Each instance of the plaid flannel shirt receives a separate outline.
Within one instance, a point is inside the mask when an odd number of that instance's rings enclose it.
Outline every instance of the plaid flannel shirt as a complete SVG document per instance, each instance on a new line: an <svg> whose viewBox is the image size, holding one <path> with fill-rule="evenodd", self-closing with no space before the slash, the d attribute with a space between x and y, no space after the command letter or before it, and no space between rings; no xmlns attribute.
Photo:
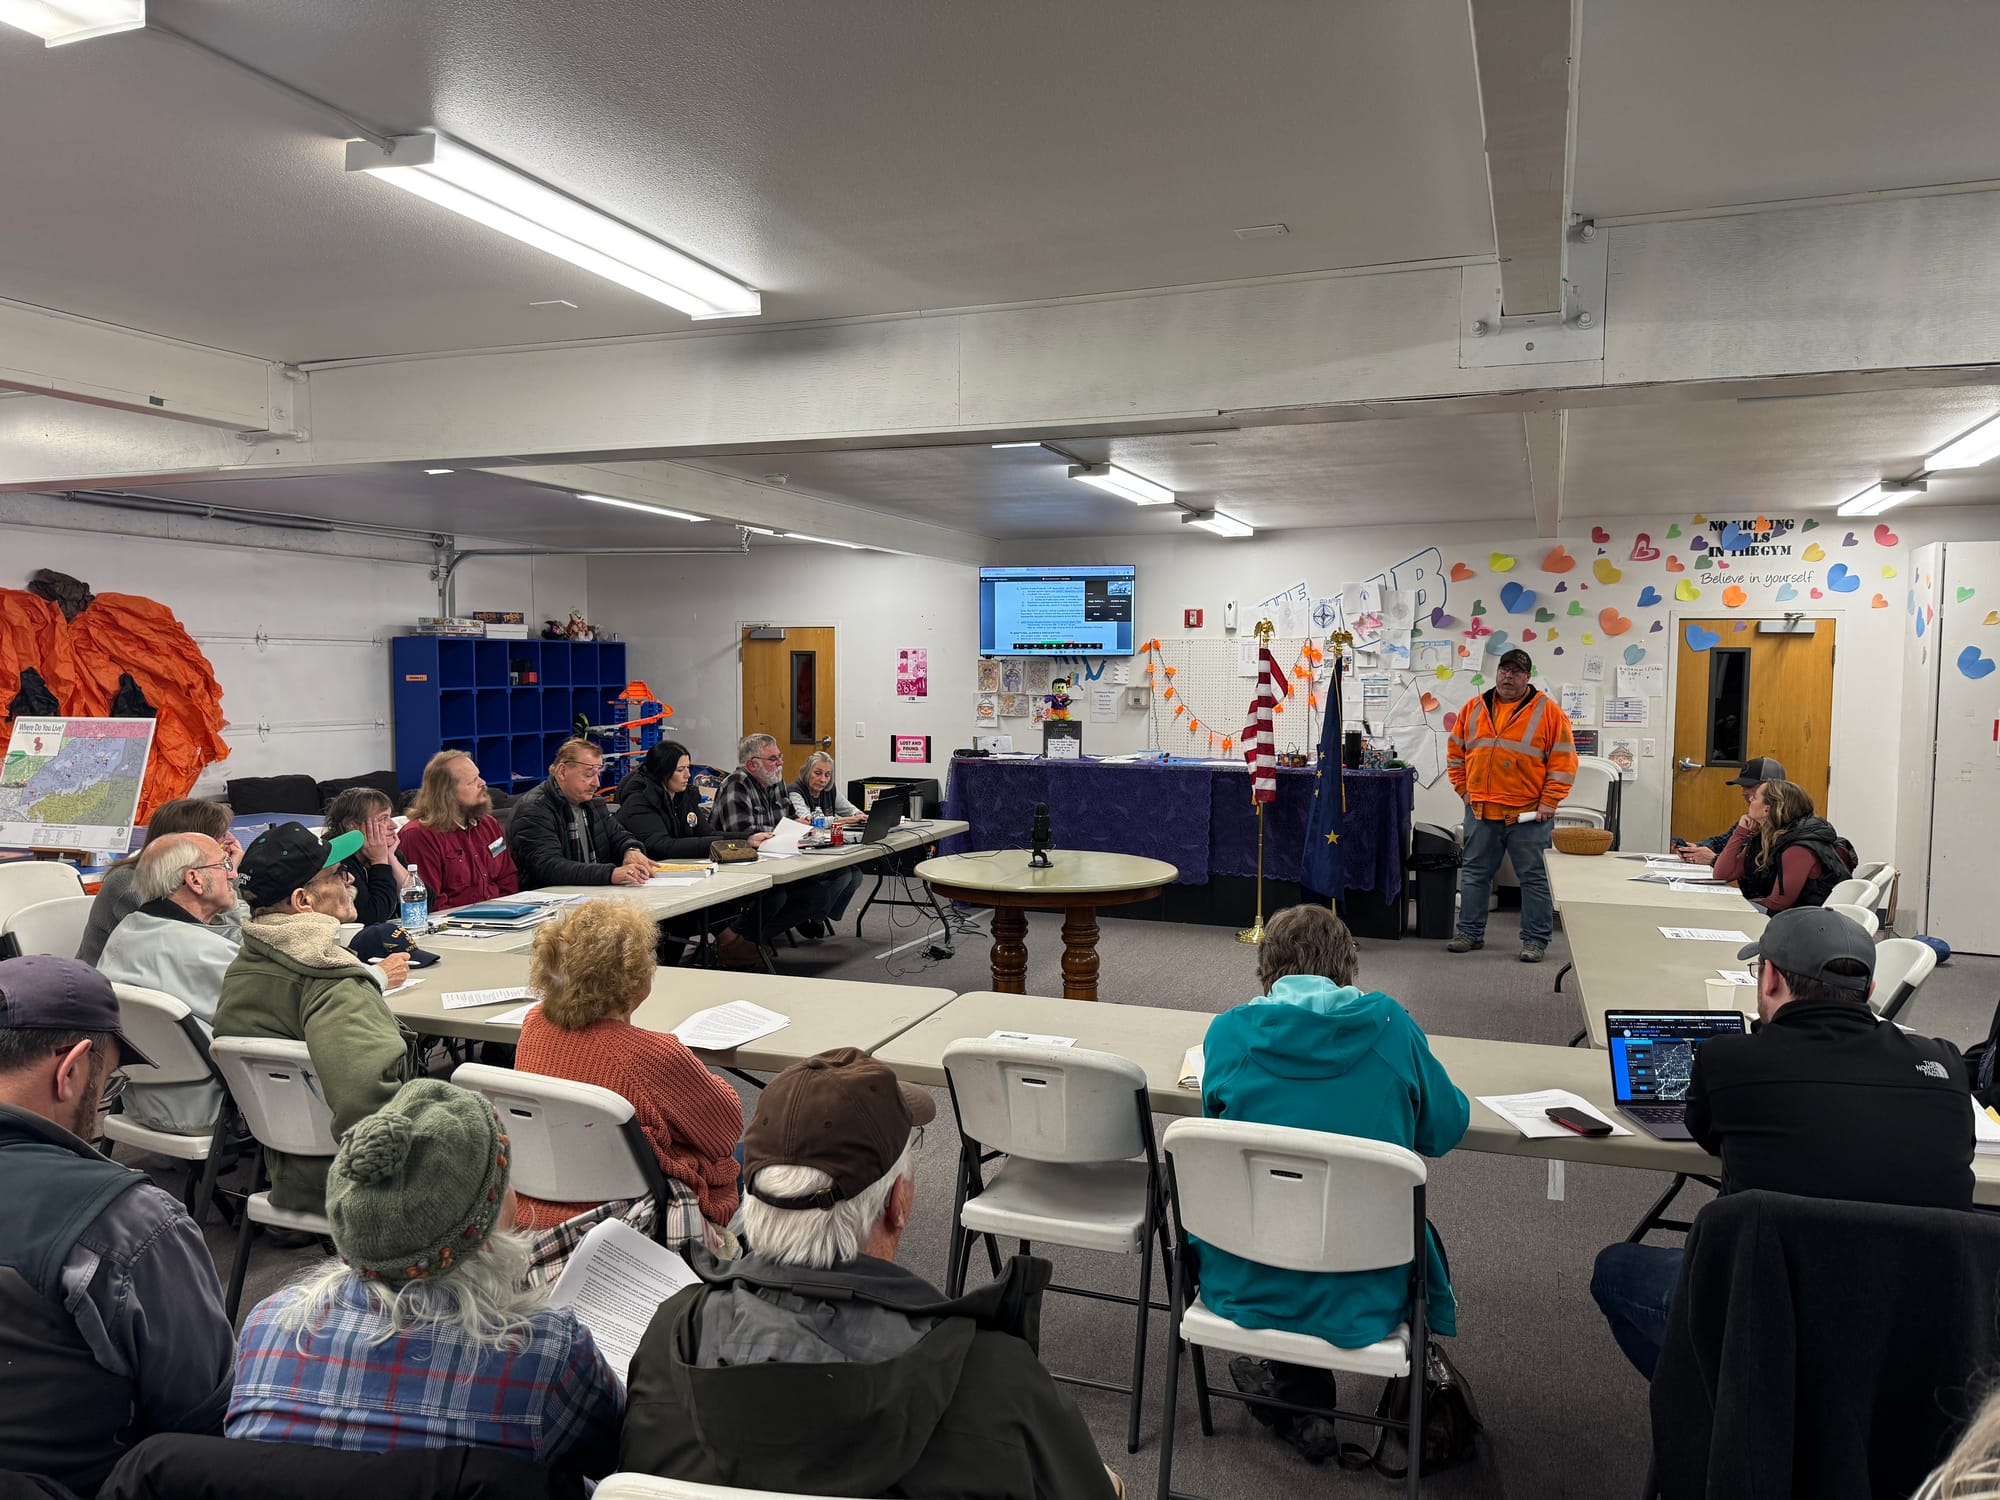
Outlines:
<svg viewBox="0 0 2000 1500"><path fill-rule="evenodd" d="M534 1234L527 1281L532 1285L553 1285L587 1233L606 1219L619 1218L640 1233L652 1238L656 1214L651 1196L607 1202ZM733 1260L742 1252L734 1233L704 1219L696 1193L683 1182L669 1178L667 1219L660 1243L684 1256L700 1247L720 1260Z"/></svg>
<svg viewBox="0 0 2000 1500"><path fill-rule="evenodd" d="M787 789L782 782L769 787L760 786L745 770L739 769L724 779L716 795L711 828L718 834L740 836L773 830L788 815Z"/></svg>
<svg viewBox="0 0 2000 1500"><path fill-rule="evenodd" d="M373 1452L466 1445L510 1451L539 1463L569 1457L596 1473L614 1462L625 1400L621 1382L601 1356L586 1327L567 1309L544 1308L534 1313L519 1351L477 1344L452 1325L429 1326L372 1343L383 1323L351 1282L319 1325L301 1335L280 1325L279 1314L300 1295L291 1288L267 1298L250 1313L239 1337L237 1375L224 1430L232 1438Z"/></svg>

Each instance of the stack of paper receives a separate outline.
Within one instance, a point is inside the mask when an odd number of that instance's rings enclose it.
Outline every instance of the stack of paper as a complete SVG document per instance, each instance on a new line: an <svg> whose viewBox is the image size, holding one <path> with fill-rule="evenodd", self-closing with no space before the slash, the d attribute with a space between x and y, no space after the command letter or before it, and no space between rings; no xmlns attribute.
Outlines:
<svg viewBox="0 0 2000 1500"><path fill-rule="evenodd" d="M1979 1104L1976 1099L1971 1102L1975 1139L1975 1152L1979 1155L2000 1155L2000 1118L1994 1111Z"/></svg>
<svg viewBox="0 0 2000 1500"><path fill-rule="evenodd" d="M570 1308L590 1331L600 1353L621 1378L628 1378L632 1359L660 1304L699 1279L682 1256L646 1237L618 1219L599 1223L583 1237L551 1292L550 1306Z"/></svg>
<svg viewBox="0 0 2000 1500"><path fill-rule="evenodd" d="M1565 1090L1553 1089L1533 1093L1503 1096L1478 1096L1478 1101L1520 1131L1523 1138L1534 1139L1556 1138L1575 1134L1546 1116L1549 1108L1564 1107L1572 1108L1609 1126L1613 1136L1631 1135L1631 1131L1610 1118L1579 1096Z"/></svg>
<svg viewBox="0 0 2000 1500"><path fill-rule="evenodd" d="M789 1025L789 1018L747 1001L736 1001L722 1006L705 1009L690 1016L671 1032L692 1050L727 1051L771 1034Z"/></svg>
<svg viewBox="0 0 2000 1500"><path fill-rule="evenodd" d="M1184 1056L1180 1076L1177 1082L1179 1088L1189 1090L1199 1090L1202 1085L1205 1067L1205 1055L1202 1045L1197 1044L1188 1048Z"/></svg>
<svg viewBox="0 0 2000 1500"><path fill-rule="evenodd" d="M444 1010L475 1008L535 998L534 992L523 985L489 989L444 992L440 997L440 1004Z"/></svg>
<svg viewBox="0 0 2000 1500"><path fill-rule="evenodd" d="M785 818L772 830L771 837L757 848L760 858L785 858L797 856L800 852L800 843L804 836L812 831L811 825L797 819Z"/></svg>

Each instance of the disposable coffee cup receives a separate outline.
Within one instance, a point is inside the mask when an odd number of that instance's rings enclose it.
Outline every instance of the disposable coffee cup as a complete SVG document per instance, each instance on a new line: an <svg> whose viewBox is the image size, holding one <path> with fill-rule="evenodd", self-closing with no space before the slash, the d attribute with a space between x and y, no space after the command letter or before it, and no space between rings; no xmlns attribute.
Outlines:
<svg viewBox="0 0 2000 1500"><path fill-rule="evenodd" d="M1712 1011L1745 1011L1750 988L1719 977L1712 977L1706 980L1707 1008Z"/></svg>

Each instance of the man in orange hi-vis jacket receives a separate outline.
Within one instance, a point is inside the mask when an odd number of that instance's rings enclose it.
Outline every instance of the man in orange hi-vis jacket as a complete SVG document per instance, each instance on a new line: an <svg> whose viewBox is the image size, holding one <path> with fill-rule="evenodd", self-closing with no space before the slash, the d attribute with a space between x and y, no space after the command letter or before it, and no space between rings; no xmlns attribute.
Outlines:
<svg viewBox="0 0 2000 1500"><path fill-rule="evenodd" d="M1465 802L1465 839L1457 930L1445 951L1460 954L1483 947L1492 882L1503 855L1510 856L1522 893L1520 962L1541 963L1553 930L1553 902L1544 861L1557 809L1572 788L1578 764L1571 723L1556 701L1531 685L1532 660L1518 647L1501 656L1494 687L1470 700L1458 713L1449 739L1448 772L1452 785Z"/></svg>

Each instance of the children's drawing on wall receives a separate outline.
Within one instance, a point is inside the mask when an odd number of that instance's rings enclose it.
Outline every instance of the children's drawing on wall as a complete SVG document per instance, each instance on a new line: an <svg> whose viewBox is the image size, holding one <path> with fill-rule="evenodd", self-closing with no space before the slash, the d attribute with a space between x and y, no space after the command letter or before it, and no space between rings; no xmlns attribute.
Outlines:
<svg viewBox="0 0 2000 1500"><path fill-rule="evenodd" d="M1007 694L1019 694L1024 692L1024 668L1021 659L1005 659L1001 665L1001 680L1000 691Z"/></svg>
<svg viewBox="0 0 2000 1500"><path fill-rule="evenodd" d="M994 694L1001 691L1001 662L994 658L981 658L978 664L977 690L982 694Z"/></svg>
<svg viewBox="0 0 2000 1500"><path fill-rule="evenodd" d="M922 700L928 697L928 648L903 648L898 651L896 692L899 699L906 701Z"/></svg>

